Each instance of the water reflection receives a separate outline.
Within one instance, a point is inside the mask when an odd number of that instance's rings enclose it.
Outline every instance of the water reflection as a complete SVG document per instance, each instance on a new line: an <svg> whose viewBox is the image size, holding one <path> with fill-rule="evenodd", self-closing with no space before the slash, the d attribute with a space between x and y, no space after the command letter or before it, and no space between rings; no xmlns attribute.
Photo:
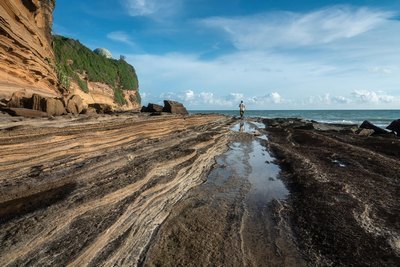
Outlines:
<svg viewBox="0 0 400 267"><path fill-rule="evenodd" d="M245 132L244 122L241 122L240 125L239 132Z"/></svg>

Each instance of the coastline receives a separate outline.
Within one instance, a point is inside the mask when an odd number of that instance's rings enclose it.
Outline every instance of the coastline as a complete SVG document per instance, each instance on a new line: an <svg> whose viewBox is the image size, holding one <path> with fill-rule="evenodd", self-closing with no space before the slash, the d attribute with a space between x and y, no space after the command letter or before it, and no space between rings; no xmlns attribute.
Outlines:
<svg viewBox="0 0 400 267"><path fill-rule="evenodd" d="M316 128L301 120L249 118L244 120L247 130L243 132L238 131L241 120L217 114L184 116L172 115L154 116L123 113L112 115L105 115L32 119L14 118L2 118L0 123L1 163L0 167L1 181L1 265L24 264L111 264L138 265L155 264L165 258L165 264L178 262L192 264L194 259L183 251L192 251L203 257L210 257L221 264L256 264L267 260L281 266L330 265L373 264L391 266L400 260L400 222L399 176L400 140L394 136L358 136L347 126L318 124ZM281 168L278 178L263 179L269 184L283 181L289 192L284 198L266 202L260 206L249 196L260 181L253 179L264 175L262 167L275 165ZM228 160L232 149L240 151L238 162ZM262 239L255 229L263 229ZM258 153L254 144L259 144Z"/></svg>

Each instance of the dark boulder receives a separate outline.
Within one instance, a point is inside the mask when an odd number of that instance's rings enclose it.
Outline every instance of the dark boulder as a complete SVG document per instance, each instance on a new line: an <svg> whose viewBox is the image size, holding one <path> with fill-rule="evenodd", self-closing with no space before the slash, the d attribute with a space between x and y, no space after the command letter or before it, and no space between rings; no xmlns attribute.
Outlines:
<svg viewBox="0 0 400 267"><path fill-rule="evenodd" d="M387 134L389 133L385 130L381 128L376 126L368 121L364 121L360 126L359 128L362 129L370 129L374 130L374 134Z"/></svg>
<svg viewBox="0 0 400 267"><path fill-rule="evenodd" d="M150 103L146 106L148 107L144 106L142 107L141 112L162 112L163 110L163 106L157 104L151 103Z"/></svg>
<svg viewBox="0 0 400 267"><path fill-rule="evenodd" d="M168 112L174 114L178 114L187 115L189 114L185 107L181 103L174 101L168 100L164 100L164 106L163 110L164 112Z"/></svg>
<svg viewBox="0 0 400 267"><path fill-rule="evenodd" d="M149 103L147 107L147 112L162 112L163 110L163 106L152 103Z"/></svg>
<svg viewBox="0 0 400 267"><path fill-rule="evenodd" d="M146 106L142 106L141 111L142 112L148 112L147 109L147 107Z"/></svg>
<svg viewBox="0 0 400 267"><path fill-rule="evenodd" d="M390 130L396 133L397 136L400 136L400 119L396 120L394 120L390 125L385 128L389 130Z"/></svg>

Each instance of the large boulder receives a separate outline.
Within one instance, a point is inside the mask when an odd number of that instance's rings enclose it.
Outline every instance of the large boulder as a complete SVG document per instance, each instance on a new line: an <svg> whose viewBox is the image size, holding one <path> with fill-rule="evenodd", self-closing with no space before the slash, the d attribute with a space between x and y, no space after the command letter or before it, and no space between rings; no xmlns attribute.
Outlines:
<svg viewBox="0 0 400 267"><path fill-rule="evenodd" d="M189 114L185 107L181 103L174 101L168 100L164 100L164 106L163 110L164 112L168 112L174 114L178 114L187 115Z"/></svg>
<svg viewBox="0 0 400 267"><path fill-rule="evenodd" d="M141 111L142 112L148 112L147 109L147 107L146 106L142 106Z"/></svg>
<svg viewBox="0 0 400 267"><path fill-rule="evenodd" d="M376 126L368 121L364 121L360 126L359 128L362 129L370 129L374 130L374 134L387 134L389 133L385 130L381 128Z"/></svg>
<svg viewBox="0 0 400 267"><path fill-rule="evenodd" d="M150 103L146 106L148 107L144 106L142 107L141 112L148 112L152 113L155 112L159 112L159 113L163 111L164 107L160 105L152 103Z"/></svg>
<svg viewBox="0 0 400 267"><path fill-rule="evenodd" d="M163 110L163 106L157 104L151 103L149 103L147 107L147 112L162 112Z"/></svg>
<svg viewBox="0 0 400 267"><path fill-rule="evenodd" d="M387 129L395 132L397 136L400 136L400 119L396 120L395 120L388 126L385 128Z"/></svg>
<svg viewBox="0 0 400 267"><path fill-rule="evenodd" d="M51 98L47 98L45 99L44 100L46 113L52 116L59 116L67 113L63 103L61 99Z"/></svg>
<svg viewBox="0 0 400 267"><path fill-rule="evenodd" d="M66 101L66 106L67 112L77 115L81 113L84 109L84 105L81 97L77 95L73 95L68 99Z"/></svg>

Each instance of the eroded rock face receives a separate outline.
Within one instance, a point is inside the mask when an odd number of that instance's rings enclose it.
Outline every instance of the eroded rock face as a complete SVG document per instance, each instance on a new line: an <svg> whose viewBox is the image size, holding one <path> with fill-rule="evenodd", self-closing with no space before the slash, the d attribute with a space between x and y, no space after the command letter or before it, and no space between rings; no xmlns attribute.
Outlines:
<svg viewBox="0 0 400 267"><path fill-rule="evenodd" d="M53 96L57 96L59 92L56 92L57 76L55 71L50 62L54 62L54 56L52 48L51 26L53 18L54 0L5 0L0 2L0 98L10 98L13 93L22 89L26 91L29 95L36 92L42 95Z"/></svg>

